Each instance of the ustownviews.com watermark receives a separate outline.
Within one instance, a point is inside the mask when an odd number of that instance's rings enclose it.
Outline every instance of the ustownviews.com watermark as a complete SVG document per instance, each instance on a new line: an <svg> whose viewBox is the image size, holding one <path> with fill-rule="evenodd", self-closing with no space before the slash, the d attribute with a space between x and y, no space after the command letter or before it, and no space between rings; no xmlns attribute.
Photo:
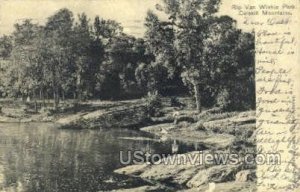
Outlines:
<svg viewBox="0 0 300 192"><path fill-rule="evenodd" d="M146 163L151 164L179 165L227 165L225 164L233 165L237 165L241 163L248 165L263 165L261 164L270 165L279 165L281 162L281 157L279 153L254 154L253 153L243 154L243 155L235 153L210 153L199 151L191 153L183 154L160 154L152 153L141 151L129 151L125 152L120 150L120 162L122 165L137 164L142 164Z"/></svg>

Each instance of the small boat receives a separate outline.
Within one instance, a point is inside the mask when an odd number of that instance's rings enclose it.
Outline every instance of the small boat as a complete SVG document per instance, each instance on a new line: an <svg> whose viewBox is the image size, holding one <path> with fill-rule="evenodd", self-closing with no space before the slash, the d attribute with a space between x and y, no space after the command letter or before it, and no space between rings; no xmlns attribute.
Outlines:
<svg viewBox="0 0 300 192"><path fill-rule="evenodd" d="M177 153L179 148L179 146L176 142L176 141L175 139L172 145L172 153Z"/></svg>

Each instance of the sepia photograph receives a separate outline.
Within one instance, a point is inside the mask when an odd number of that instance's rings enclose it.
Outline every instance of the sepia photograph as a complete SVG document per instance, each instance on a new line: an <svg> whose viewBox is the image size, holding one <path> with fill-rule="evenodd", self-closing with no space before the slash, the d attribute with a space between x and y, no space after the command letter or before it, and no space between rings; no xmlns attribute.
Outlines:
<svg viewBox="0 0 300 192"><path fill-rule="evenodd" d="M66 0L62 1L50 0L1 0L0 5L0 191L9 192L69 192L131 191L242 192L257 192L257 164L279 164L280 154L261 153L257 149L256 136L262 132L256 128L256 108L255 29L242 26L240 17L234 17L228 10L227 0ZM244 11L240 15L250 15L253 13ZM268 32L261 31L260 36Z"/></svg>

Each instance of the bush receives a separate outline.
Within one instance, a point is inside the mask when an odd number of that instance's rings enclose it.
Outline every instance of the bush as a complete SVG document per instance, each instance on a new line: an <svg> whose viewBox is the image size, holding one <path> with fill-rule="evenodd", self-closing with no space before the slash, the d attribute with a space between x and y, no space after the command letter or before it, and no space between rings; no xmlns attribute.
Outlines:
<svg viewBox="0 0 300 192"><path fill-rule="evenodd" d="M185 107L185 104L181 103L177 97L171 97L170 103L171 105L171 107L178 107L182 108Z"/></svg>
<svg viewBox="0 0 300 192"><path fill-rule="evenodd" d="M231 103L230 99L230 95L227 89L223 89L218 95L216 101L217 99L217 105L223 109L228 109L230 107Z"/></svg>
<svg viewBox="0 0 300 192"><path fill-rule="evenodd" d="M248 88L246 85L238 84L238 83L234 86L225 88L220 91L216 98L216 102L217 106L227 111L239 111L253 109L255 108L255 91L249 86Z"/></svg>
<svg viewBox="0 0 300 192"><path fill-rule="evenodd" d="M42 107L39 112L44 115L46 116L50 116L54 114L55 112L56 111L52 108L48 107Z"/></svg>
<svg viewBox="0 0 300 192"><path fill-rule="evenodd" d="M153 93L155 94L148 93L147 97L144 99L146 104L146 109L149 116L153 116L158 117L156 116L161 116L162 103L161 96L156 93Z"/></svg>

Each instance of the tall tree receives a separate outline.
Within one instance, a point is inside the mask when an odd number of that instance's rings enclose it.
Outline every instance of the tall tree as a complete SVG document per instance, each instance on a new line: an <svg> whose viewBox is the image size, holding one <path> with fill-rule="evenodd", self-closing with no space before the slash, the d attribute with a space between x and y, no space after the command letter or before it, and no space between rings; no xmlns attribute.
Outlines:
<svg viewBox="0 0 300 192"><path fill-rule="evenodd" d="M56 109L59 103L62 86L65 83L64 78L73 67L72 40L73 16L72 12L67 9L61 9L54 15L49 17L45 27L45 31L46 39L45 38L47 49L44 51L47 51L47 59L48 65L47 65L49 73L52 83L52 89L54 102L54 106Z"/></svg>
<svg viewBox="0 0 300 192"><path fill-rule="evenodd" d="M10 74L9 78L12 78L10 82L17 88L18 92L16 94L20 93L20 94L36 98L36 92L39 87L40 83L40 79L41 77L40 72L41 66L39 65L37 53L37 45L39 41L42 29L41 27L37 25L32 23L31 20L24 20L23 23L15 25L15 30L13 34L14 46L11 55L12 64L11 67L10 72L14 72L14 74Z"/></svg>
<svg viewBox="0 0 300 192"><path fill-rule="evenodd" d="M186 84L192 85L198 111L202 111L201 97L207 86L211 84L214 74L220 66L215 66L211 60L217 61L226 55L228 60L219 64L224 67L232 61L235 61L233 55L228 53L234 49L234 39L236 39L234 22L227 18L219 18L214 15L218 10L220 0L215 0L211 1L207 0L194 0L190 1L176 0L164 0L164 5L158 7L169 15L168 21L159 21L157 17L152 13L148 13L148 17L146 19L146 25L148 28L146 35L150 41L151 47L155 47L154 51L157 51L156 56L160 54L173 55L176 60L176 65L169 65L168 68L171 66L179 66L182 78ZM161 40L156 38L158 36L153 35L155 30L159 31L163 27L164 31L171 28L174 35L167 38L166 46L161 45ZM226 32L218 29L226 26L231 32ZM215 38L219 41L213 41L213 44L209 43ZM170 47L174 47L174 51L170 51ZM158 46L154 43L158 41ZM214 50L218 47L218 51ZM222 45L227 46L222 48ZM166 37L166 35L161 36Z"/></svg>
<svg viewBox="0 0 300 192"><path fill-rule="evenodd" d="M74 45L74 51L73 51L75 59L76 66L76 70L75 74L76 78L76 92L79 100L83 99L83 97L87 97L88 93L88 88L90 83L85 77L93 74L88 74L89 70L91 66L90 49L92 40L90 34L89 25L89 21L86 15L87 14L81 13L83 14L78 15L78 23L75 24L74 31L74 37L73 41Z"/></svg>

